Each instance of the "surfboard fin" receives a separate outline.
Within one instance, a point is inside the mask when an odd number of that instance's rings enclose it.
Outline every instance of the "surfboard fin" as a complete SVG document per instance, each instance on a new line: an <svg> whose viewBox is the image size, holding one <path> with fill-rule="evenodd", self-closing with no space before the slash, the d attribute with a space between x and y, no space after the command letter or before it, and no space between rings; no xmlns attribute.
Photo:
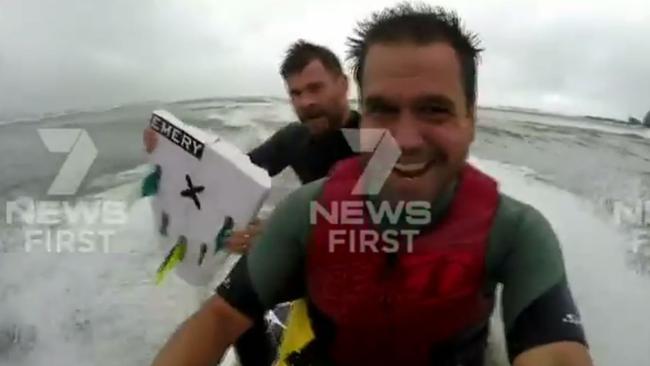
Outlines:
<svg viewBox="0 0 650 366"><path fill-rule="evenodd" d="M203 243L202 242L201 246L199 259L198 264L200 266L202 265L204 258L207 252L207 244Z"/></svg>
<svg viewBox="0 0 650 366"><path fill-rule="evenodd" d="M234 222L231 216L226 216L223 223L221 228L215 240L215 246L214 255L219 251L225 247L225 242L230 236L233 230Z"/></svg>
<svg viewBox="0 0 650 366"><path fill-rule="evenodd" d="M179 263L183 260L186 252L187 246L186 240L182 235L176 245L172 248L159 267L156 274L156 285L160 284L168 273Z"/></svg>
<svg viewBox="0 0 650 366"><path fill-rule="evenodd" d="M162 171L160 165L156 165L154 170L143 180L140 189L140 193L141 197L153 196L156 195L159 189L159 185L161 177Z"/></svg>

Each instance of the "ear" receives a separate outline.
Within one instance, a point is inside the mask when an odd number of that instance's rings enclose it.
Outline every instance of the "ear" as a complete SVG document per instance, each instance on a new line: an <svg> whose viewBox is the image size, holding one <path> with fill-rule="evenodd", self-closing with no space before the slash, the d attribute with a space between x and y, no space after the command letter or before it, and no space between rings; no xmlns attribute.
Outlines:
<svg viewBox="0 0 650 366"><path fill-rule="evenodd" d="M346 96L348 94L349 90L349 80L347 76L348 75L342 74L340 78L341 87L342 87L345 92Z"/></svg>
<svg viewBox="0 0 650 366"><path fill-rule="evenodd" d="M467 110L464 117L465 121L463 124L467 130L467 136L470 143L474 142L474 138L476 133L476 105L471 105Z"/></svg>
<svg viewBox="0 0 650 366"><path fill-rule="evenodd" d="M476 105L474 104L469 108L467 117L469 122L469 126L468 127L470 130L470 142L473 142L475 138L476 124Z"/></svg>

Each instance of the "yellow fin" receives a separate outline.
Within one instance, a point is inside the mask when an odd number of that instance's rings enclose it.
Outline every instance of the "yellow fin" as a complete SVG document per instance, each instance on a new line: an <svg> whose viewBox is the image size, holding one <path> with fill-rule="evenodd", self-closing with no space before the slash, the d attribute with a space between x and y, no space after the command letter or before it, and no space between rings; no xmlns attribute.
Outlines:
<svg viewBox="0 0 650 366"><path fill-rule="evenodd" d="M279 349L279 359L278 366L286 366L286 359L288 355L295 351L299 351L310 341L314 338L314 336L305 300L297 300L292 303L287 323L287 328L284 330L282 342Z"/></svg>
<svg viewBox="0 0 650 366"><path fill-rule="evenodd" d="M183 260L186 250L186 242L181 238L177 244L173 247L163 262L159 267L156 274L156 285L160 284L168 273L179 263Z"/></svg>

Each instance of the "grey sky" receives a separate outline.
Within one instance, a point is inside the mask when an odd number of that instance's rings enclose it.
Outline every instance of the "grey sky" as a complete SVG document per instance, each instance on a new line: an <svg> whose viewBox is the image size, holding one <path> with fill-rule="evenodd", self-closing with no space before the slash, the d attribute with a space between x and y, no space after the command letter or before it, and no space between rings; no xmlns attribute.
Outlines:
<svg viewBox="0 0 650 366"><path fill-rule="evenodd" d="M284 86L277 70L286 47L299 37L330 46L339 56L344 57L346 39L351 33L356 21L395 1L371 0L356 1L320 0L316 1L288 0L283 1L139 0L94 1L90 0L1 0L0 5L0 116L96 106L108 106L133 101L235 95L284 95ZM641 117L650 107L650 5L644 0L619 0L596 4L592 1L576 1L568 5L562 1L494 1L457 0L435 2L456 9L469 28L479 33L485 51L479 71L479 103L483 105L514 105L569 113L596 114L625 118L629 115Z"/></svg>

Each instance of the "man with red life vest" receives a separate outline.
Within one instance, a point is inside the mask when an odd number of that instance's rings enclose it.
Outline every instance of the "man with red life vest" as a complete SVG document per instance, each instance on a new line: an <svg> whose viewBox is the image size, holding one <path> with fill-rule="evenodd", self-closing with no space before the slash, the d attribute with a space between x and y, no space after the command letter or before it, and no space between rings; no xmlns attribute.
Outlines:
<svg viewBox="0 0 650 366"><path fill-rule="evenodd" d="M357 195L354 188L368 165L370 153L340 161L328 177L310 183L296 190L277 206L250 252L240 261L212 298L175 333L155 359L154 365L213 365L259 315L276 304L306 297L315 339L290 357L289 363L308 365L483 365L489 317L493 309L496 284L503 284L502 302L505 336L510 360L515 366L581 366L592 365L579 315L570 291L558 240L547 220L534 208L499 192L497 182L465 161L475 132L477 39L462 29L455 14L439 8L402 4L375 14L360 25L350 43L350 56L359 88L363 129L378 128L388 130L402 153L378 193ZM396 251L383 232L418 232L400 241ZM314 214L314 207L327 208L348 206L348 213ZM412 220L414 211L420 212L426 206L427 220ZM398 215L377 215L383 206L393 209ZM425 202L416 210L399 210L410 204ZM367 243L368 232L382 238L374 243ZM350 208L362 210L360 215L350 215Z"/></svg>

